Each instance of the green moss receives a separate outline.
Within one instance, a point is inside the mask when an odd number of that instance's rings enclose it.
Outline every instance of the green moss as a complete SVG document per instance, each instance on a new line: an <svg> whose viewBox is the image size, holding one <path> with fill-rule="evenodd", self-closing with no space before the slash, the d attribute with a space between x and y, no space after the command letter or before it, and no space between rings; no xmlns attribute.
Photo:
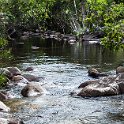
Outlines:
<svg viewBox="0 0 124 124"><path fill-rule="evenodd" d="M6 76L5 76L1 74L0 75L0 88L5 86L7 82L7 80Z"/></svg>

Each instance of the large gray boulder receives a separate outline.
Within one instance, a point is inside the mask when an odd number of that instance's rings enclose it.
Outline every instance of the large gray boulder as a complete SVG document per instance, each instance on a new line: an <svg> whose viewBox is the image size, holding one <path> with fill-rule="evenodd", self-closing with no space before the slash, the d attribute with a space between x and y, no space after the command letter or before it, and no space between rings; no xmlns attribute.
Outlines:
<svg viewBox="0 0 124 124"><path fill-rule="evenodd" d="M98 85L96 84L89 85L85 87L77 94L78 96L87 97L92 97L105 96L116 95L120 94L119 86L115 83L112 84L107 86L99 86L99 83ZM102 83L101 85L103 85Z"/></svg>
<svg viewBox="0 0 124 124"><path fill-rule="evenodd" d="M116 76L117 77L111 76L102 78L98 80L93 80L87 81L81 84L79 87L81 89L77 94L78 96L87 97L91 97L106 96L114 95L123 94L124 92L124 73L122 73Z"/></svg>
<svg viewBox="0 0 124 124"><path fill-rule="evenodd" d="M30 83L28 84L23 88L21 92L22 96L27 97L34 96L41 95L45 92L44 91L42 87L39 83Z"/></svg>

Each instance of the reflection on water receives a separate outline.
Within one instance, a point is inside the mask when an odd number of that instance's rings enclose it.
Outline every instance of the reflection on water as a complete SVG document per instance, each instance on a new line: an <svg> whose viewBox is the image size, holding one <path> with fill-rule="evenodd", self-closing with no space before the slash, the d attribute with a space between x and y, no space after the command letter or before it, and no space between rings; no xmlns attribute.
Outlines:
<svg viewBox="0 0 124 124"><path fill-rule="evenodd" d="M23 41L25 42L24 45L17 45L13 50L14 59L16 60L15 63L20 63L23 61L31 61L29 62L36 60L36 63L41 61L42 59L41 64L43 61L43 64L45 60L49 61L53 60L53 63L58 60L59 61L67 62L72 63L81 64L86 66L91 65L102 67L109 70L113 69L119 64L124 61L124 52L123 50L117 51L111 51L107 49L103 50L101 46L97 44L88 44L84 42L78 42L72 45L65 42L56 41L51 39L45 40L38 39L34 38L36 39L31 39L28 41ZM35 50L30 49L32 48L30 47L35 46L39 47L39 49Z"/></svg>
<svg viewBox="0 0 124 124"><path fill-rule="evenodd" d="M90 45L86 43L78 42L74 44L69 44L66 42L53 41L52 39L44 40L34 39L30 39L30 41L24 41L24 45L18 45L12 50L13 56L13 61L10 62L11 65L18 66L22 69L27 68L25 67L31 66L34 68L34 72L27 72L43 77L45 83L44 87L49 92L45 96L41 96L36 98L29 98L27 99L21 98L27 102L25 105L19 105L18 111L15 112L14 115L22 119L27 124L111 124L113 123L120 124L124 123L123 115L124 111L124 106L123 102L124 97L123 95L107 97L89 98L75 98L70 96L69 93L81 83L87 80L91 79L87 74L87 67L94 66L102 69L105 71L109 71L115 74L115 68L118 64L124 60L123 51L113 52L114 51L105 50L103 53L102 47L94 44ZM32 50L31 47L36 45L39 49ZM20 91L17 87L15 92L15 88L11 90L15 93ZM20 99L19 93L17 95Z"/></svg>

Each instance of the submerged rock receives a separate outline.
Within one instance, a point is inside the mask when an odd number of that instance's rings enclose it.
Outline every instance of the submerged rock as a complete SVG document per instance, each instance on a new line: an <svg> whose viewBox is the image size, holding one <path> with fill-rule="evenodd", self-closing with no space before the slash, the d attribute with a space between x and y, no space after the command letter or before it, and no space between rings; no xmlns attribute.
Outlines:
<svg viewBox="0 0 124 124"><path fill-rule="evenodd" d="M28 67L24 70L27 71L33 71L33 67Z"/></svg>
<svg viewBox="0 0 124 124"><path fill-rule="evenodd" d="M24 97L28 97L33 96L41 95L45 92L44 91L42 87L39 83L30 83L28 84L22 89L21 93Z"/></svg>

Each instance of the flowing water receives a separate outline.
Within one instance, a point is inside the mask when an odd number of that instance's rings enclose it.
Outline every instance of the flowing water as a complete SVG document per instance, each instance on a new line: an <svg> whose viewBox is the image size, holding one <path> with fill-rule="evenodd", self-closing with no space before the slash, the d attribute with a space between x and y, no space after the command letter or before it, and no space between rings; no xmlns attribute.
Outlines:
<svg viewBox="0 0 124 124"><path fill-rule="evenodd" d="M74 97L68 94L75 89L83 82L91 79L87 73L88 67L96 67L107 73L111 75L115 75L115 68L119 63L124 61L124 52L122 51L115 52L107 50L103 52L101 47L96 44L90 44L79 42L73 44L69 44L66 42L61 42L50 39L44 40L39 39L35 38L24 42L24 44L18 45L13 50L13 60L8 64L19 67L22 71L27 67L31 66L35 69L30 72L23 72L25 73L29 73L33 74L37 76L41 76L45 79L40 83L43 83L43 86L47 91L45 95L36 97L24 98L20 95L20 91L22 88L22 86L18 86L11 88L11 92L18 98L12 100L7 103L11 108L11 112L14 116L19 118L24 121L25 124L114 124L124 124L124 95L106 97L86 98ZM35 50L31 49L32 46L36 46L40 48Z"/></svg>

